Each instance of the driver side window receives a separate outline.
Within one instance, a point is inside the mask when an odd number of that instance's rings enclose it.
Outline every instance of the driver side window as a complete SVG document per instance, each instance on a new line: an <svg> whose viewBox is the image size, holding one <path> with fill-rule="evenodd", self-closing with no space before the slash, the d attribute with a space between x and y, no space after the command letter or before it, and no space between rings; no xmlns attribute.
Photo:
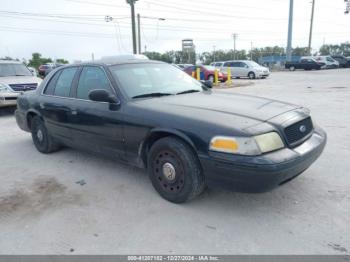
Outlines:
<svg viewBox="0 0 350 262"><path fill-rule="evenodd" d="M88 66L84 67L81 73L77 89L77 98L80 99L89 100L89 92L96 89L103 89L111 93L112 93L112 90L110 85L109 80L105 73L100 67L92 66Z"/></svg>

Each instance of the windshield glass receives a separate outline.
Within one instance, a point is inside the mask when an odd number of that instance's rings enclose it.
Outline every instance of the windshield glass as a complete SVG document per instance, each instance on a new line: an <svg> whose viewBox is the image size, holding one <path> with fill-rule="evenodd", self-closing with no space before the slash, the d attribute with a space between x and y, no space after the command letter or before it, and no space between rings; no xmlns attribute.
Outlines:
<svg viewBox="0 0 350 262"><path fill-rule="evenodd" d="M110 66L110 69L113 75L121 84L122 88L129 98L131 98L142 95L155 93L176 94L191 90L203 91L201 83L197 81L184 72L175 67L168 64L148 63L143 63L141 64L131 64Z"/></svg>
<svg viewBox="0 0 350 262"><path fill-rule="evenodd" d="M260 65L253 61L245 61L245 63L251 67L262 67Z"/></svg>
<svg viewBox="0 0 350 262"><path fill-rule="evenodd" d="M0 77L15 76L32 76L32 74L28 68L25 65L21 64L0 64Z"/></svg>
<svg viewBox="0 0 350 262"><path fill-rule="evenodd" d="M216 69L214 66L203 66L206 70L213 71Z"/></svg>

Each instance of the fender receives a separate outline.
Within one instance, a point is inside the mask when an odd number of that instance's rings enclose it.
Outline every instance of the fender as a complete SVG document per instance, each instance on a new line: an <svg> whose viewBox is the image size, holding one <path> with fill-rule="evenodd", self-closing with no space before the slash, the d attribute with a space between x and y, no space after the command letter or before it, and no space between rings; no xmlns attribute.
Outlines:
<svg viewBox="0 0 350 262"><path fill-rule="evenodd" d="M182 139L196 152L197 152L197 148L196 147L190 138L182 132L178 130L170 128L161 128L158 127L151 129L143 141L139 144L138 154L140 162L143 162L146 167L146 151L148 144L150 138L154 135L158 133L173 135Z"/></svg>

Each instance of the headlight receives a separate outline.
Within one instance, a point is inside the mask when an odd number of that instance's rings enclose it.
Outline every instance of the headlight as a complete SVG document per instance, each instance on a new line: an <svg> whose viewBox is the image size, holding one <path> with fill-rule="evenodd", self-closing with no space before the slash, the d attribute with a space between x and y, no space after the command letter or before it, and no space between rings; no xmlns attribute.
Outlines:
<svg viewBox="0 0 350 262"><path fill-rule="evenodd" d="M7 85L0 83L0 92L12 92L12 91Z"/></svg>
<svg viewBox="0 0 350 262"><path fill-rule="evenodd" d="M284 144L279 135L275 132L271 132L253 137L237 137L217 136L213 138L210 143L209 148L212 151L228 153L242 155L249 155L251 156L269 152L279 149L283 148Z"/></svg>

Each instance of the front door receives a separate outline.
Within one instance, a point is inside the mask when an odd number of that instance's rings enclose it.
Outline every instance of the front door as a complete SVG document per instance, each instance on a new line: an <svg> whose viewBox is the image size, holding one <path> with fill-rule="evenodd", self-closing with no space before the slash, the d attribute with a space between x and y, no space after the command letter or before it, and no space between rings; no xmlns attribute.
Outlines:
<svg viewBox="0 0 350 262"><path fill-rule="evenodd" d="M77 84L74 89L75 105L73 112L72 131L75 145L84 149L104 154L110 157L124 158L125 154L123 138L122 112L122 108L116 108L105 102L97 102L89 100L89 92L96 89L103 89L114 95L116 94L103 68L98 66L85 66L82 70Z"/></svg>

